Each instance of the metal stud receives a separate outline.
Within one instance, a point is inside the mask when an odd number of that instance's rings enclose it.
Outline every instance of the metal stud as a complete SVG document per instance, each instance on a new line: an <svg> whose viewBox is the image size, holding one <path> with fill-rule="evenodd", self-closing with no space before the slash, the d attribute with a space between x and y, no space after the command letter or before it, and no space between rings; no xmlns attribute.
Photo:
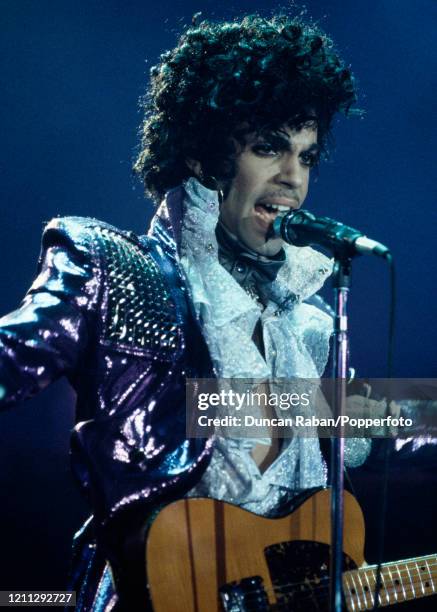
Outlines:
<svg viewBox="0 0 437 612"><path fill-rule="evenodd" d="M123 236L109 229L96 227L99 248L103 251L103 259L107 261L108 295L108 305L109 313L106 337L112 341L146 349L153 347L166 351L177 349L177 342L170 340L169 332L174 337L178 330L175 315L175 307L164 279L153 258L137 244L132 243Z"/></svg>

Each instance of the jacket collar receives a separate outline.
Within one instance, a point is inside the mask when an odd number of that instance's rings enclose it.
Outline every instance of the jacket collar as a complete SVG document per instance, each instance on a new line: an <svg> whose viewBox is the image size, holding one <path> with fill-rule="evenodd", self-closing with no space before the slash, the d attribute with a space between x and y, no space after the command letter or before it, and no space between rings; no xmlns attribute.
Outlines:
<svg viewBox="0 0 437 612"><path fill-rule="evenodd" d="M180 253L181 235L182 231L183 203L185 195L185 191L182 185L169 191L161 203L152 219L148 233L148 235L157 239L172 257L178 256Z"/></svg>

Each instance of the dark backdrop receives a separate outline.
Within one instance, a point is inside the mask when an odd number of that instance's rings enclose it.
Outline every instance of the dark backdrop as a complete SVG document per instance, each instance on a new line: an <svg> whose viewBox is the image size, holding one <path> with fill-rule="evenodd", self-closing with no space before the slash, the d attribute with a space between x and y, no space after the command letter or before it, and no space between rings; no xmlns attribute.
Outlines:
<svg viewBox="0 0 437 612"><path fill-rule="evenodd" d="M258 10L267 15L279 5L254 0L222 1L164 0L155 3L137 0L0 0L0 114L2 141L0 152L1 222L0 226L1 280L0 313L16 307L34 275L42 225L54 215L89 215L141 233L153 209L130 174L140 118L136 101L144 91L149 69L161 51L174 44L178 30L200 9L207 18L231 17ZM429 377L436 375L435 325L436 283L435 231L436 227L435 152L437 136L434 118L435 97L437 5L434 0L353 0L307 0L308 10L334 37L358 77L365 119L338 120L335 127L336 143L331 162L322 166L307 203L315 213L331 215L392 246L398 269L396 376ZM71 535L87 512L68 473L68 436L74 420L73 394L63 380L36 398L0 417L0 463L2 554L0 588L59 588L65 583ZM387 272L382 262L364 258L356 262L351 303L352 361L361 377L385 375L388 297ZM395 467L387 555L406 556L436 550L435 529L425 523L435 509L434 481L417 454L417 462ZM368 472L355 478L370 525L377 521L377 475ZM375 537L369 534L370 555L374 554Z"/></svg>

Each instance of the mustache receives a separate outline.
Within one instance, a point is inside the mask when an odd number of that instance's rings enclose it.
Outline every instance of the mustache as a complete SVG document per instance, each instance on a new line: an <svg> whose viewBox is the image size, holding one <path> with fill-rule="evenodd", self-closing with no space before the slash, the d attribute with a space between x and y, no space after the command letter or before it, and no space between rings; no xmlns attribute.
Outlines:
<svg viewBox="0 0 437 612"><path fill-rule="evenodd" d="M257 199L257 202L262 202L271 198L283 198L294 201L299 205L300 203L300 198L298 194L289 190L283 190L271 191L267 192Z"/></svg>

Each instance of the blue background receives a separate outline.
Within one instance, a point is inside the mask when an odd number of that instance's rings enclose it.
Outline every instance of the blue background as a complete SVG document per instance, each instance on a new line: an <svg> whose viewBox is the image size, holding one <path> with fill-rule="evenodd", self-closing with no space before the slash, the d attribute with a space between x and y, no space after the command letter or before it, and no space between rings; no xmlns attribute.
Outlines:
<svg viewBox="0 0 437 612"><path fill-rule="evenodd" d="M288 6L256 1L162 1L154 3L136 0L101 1L5 0L0 1L0 114L2 142L0 149L1 222L0 226L1 280L0 314L16 307L33 278L43 224L55 215L88 215L142 233L154 209L130 173L141 115L136 102L145 90L149 70L163 50L173 45L182 26L200 9L206 18L230 18L258 10L264 15ZM437 134L435 121L437 4L435 0L307 1L308 11L332 36L357 76L364 119L338 119L335 125L335 145L330 163L323 164L306 204L315 213L331 216L355 227L390 246L395 256L398 280L395 375L399 377L437 377L435 310L437 301L435 237L436 225L435 153ZM68 466L68 435L73 423L73 394L61 380L48 391L0 418L0 483L3 493L2 526L9 556L0 576L0 588L48 588L62 585L68 562L68 540L87 512L70 478ZM385 376L388 312L388 274L383 262L364 257L355 262L351 302L352 362L360 376ZM404 507L410 512L408 497Z"/></svg>

